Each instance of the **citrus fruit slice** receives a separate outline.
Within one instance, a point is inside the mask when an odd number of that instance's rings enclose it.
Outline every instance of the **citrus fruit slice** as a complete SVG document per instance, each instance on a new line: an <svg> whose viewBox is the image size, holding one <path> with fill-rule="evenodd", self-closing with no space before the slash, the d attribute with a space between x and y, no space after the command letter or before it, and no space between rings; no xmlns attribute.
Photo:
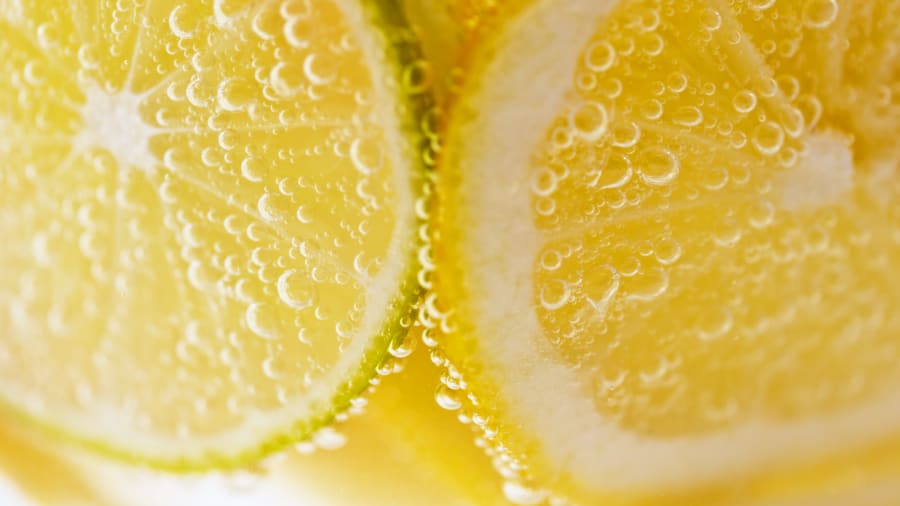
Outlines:
<svg viewBox="0 0 900 506"><path fill-rule="evenodd" d="M467 62L467 82L450 116L439 174L435 249L438 303L430 311L446 332L445 349L458 376L454 394L507 455L504 466L513 478L526 466L547 483L565 484L588 496L690 490L794 468L900 435L900 284L900 152L894 139L900 128L900 6L896 2L778 1L535 0L512 5ZM536 496L518 491L522 503Z"/></svg>
<svg viewBox="0 0 900 506"><path fill-rule="evenodd" d="M362 400L355 401L354 409L364 409L364 414L336 424L326 443L320 431L315 438L323 447L313 452L314 442L303 442L295 449L233 471L182 475L135 467L44 438L35 431L25 431L12 420L0 417L0 504L11 506L3 490L4 478L9 478L10 485L34 499L34 504L112 506L140 506L214 504L218 506L255 505L353 506L363 504L411 506L426 504L437 506L508 505L502 494L500 477L491 469L490 461L473 442L471 429L456 422L455 415L432 402L441 371L429 363L429 354L420 348L412 354L418 332L414 329L408 339L393 348L392 358L379 370L393 373L379 378L377 388ZM348 476L353 476L355 486L347 487Z"/></svg>
<svg viewBox="0 0 900 506"><path fill-rule="evenodd" d="M41 425L110 452L162 466L181 468L235 464L311 435L364 388L408 319L410 302L416 298L417 219L414 205L423 179L420 130L427 99L427 72L399 9L391 1L359 2L352 0L84 2L0 1L0 230L7 239L0 250L0 397L7 407Z"/></svg>

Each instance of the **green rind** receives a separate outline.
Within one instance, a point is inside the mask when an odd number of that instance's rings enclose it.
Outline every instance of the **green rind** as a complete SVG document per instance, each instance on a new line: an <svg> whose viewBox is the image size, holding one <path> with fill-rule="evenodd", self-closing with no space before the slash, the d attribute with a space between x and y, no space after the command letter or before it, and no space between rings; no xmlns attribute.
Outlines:
<svg viewBox="0 0 900 506"><path fill-rule="evenodd" d="M416 306L423 296L423 289L419 282L420 264L418 260L419 250L425 246L425 237L417 230L409 252L408 267L401 283L389 306L396 309L387 317L380 333L372 338L354 375L346 379L332 396L327 408L288 427L261 437L257 445L234 453L210 451L200 458L190 459L179 457L150 457L98 441L84 439L57 425L26 413L0 398L0 409L13 420L69 444L132 465L185 474L217 470L232 470L246 467L293 444L308 440L319 430L333 423L336 417L350 408L352 400L361 396L369 388L378 368L389 356L389 347L392 342L403 340L409 332L410 322L415 320ZM394 75L399 90L408 77L408 64L423 61L419 43L410 27L400 0L358 0L372 28L377 28L386 39L387 61L393 64ZM403 94L403 99L397 102L407 106L399 119L406 138L414 141L406 143L411 152L407 154L416 173L411 182L417 210L432 169L430 161L425 154L432 141L425 121L435 105L429 88L418 87ZM417 212L416 229L425 225L425 217Z"/></svg>

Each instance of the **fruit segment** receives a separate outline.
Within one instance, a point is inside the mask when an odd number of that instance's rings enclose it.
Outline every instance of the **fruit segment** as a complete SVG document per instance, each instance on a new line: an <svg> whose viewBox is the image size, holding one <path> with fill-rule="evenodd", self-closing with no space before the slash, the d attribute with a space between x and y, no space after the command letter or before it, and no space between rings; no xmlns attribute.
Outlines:
<svg viewBox="0 0 900 506"><path fill-rule="evenodd" d="M0 231L7 240L0 249L0 399L21 417L113 453L169 467L230 465L311 435L366 387L415 296L416 219L414 205L422 180L419 114L425 109L426 82L401 11L392 2L318 1L228 1L56 2L19 0L0 4L0 130Z"/></svg>
<svg viewBox="0 0 900 506"><path fill-rule="evenodd" d="M462 373L471 406L526 482L533 476L553 490L575 490L576 496L617 498L711 490L726 483L753 483L827 461L834 471L868 465L850 456L900 435L900 366L900 291L893 275L900 267L900 154L893 139L900 130L899 66L900 10L896 2L778 1L539 0L516 6L472 54L466 84L450 117L439 180L436 247L438 307L431 314L444 329L449 362ZM889 453L866 450L867 457L891 468ZM537 496L522 494L523 504Z"/></svg>

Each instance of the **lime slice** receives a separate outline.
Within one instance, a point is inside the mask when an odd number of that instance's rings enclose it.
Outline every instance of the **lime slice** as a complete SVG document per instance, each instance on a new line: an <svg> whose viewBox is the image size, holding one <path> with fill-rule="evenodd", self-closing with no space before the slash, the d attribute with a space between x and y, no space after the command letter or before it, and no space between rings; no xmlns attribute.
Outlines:
<svg viewBox="0 0 900 506"><path fill-rule="evenodd" d="M424 178L420 126L427 99L427 65L419 59L401 12L391 1L359 2L353 0L142 2L0 1L0 189L0 230L7 239L0 251L0 397L8 408L42 426L113 454L177 469L235 465L313 434L365 388L394 337L404 333L411 301L416 298L417 198Z"/></svg>
<svg viewBox="0 0 900 506"><path fill-rule="evenodd" d="M781 473L837 455L849 466L855 451L900 435L900 284L900 154L894 137L900 129L900 6L896 2L762 1L537 0L513 6L474 53L448 127L438 186L439 203L435 255L439 303L431 309L446 332L445 349L460 379L453 394L507 457L503 467L514 479L536 477L578 497L622 497L703 489ZM539 492L513 486L511 496L523 503L544 500ZM866 454L873 459L898 459L887 450Z"/></svg>

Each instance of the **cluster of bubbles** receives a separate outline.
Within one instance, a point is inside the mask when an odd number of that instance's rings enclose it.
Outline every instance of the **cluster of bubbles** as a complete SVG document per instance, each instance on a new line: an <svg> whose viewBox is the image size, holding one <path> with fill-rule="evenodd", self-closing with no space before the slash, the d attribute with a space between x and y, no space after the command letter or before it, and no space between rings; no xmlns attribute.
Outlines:
<svg viewBox="0 0 900 506"><path fill-rule="evenodd" d="M433 224L443 218L436 215L437 211L433 208L435 186L433 176L424 187L424 194L417 207L424 224L419 231L423 242L418 254L419 266L418 281L426 296L416 305L416 317L411 324L417 329L414 334L423 345L432 363L441 370L440 383L435 389L434 400L442 409L455 414L458 421L471 429L476 446L483 451L503 480L502 493L510 503L524 506L544 504L552 506L563 506L570 503L565 496L556 494L540 485L527 467L528 456L509 444L507 440L509 428L502 425L502 418L497 416L490 402L482 403L478 393L471 389L463 373L448 356L442 347L446 338L459 332L453 309L443 306L447 303L438 297L440 277L457 275L450 271L439 271L435 262L433 241L437 232ZM426 127L425 134L430 141L430 148L440 150L440 140L435 129Z"/></svg>
<svg viewBox="0 0 900 506"><path fill-rule="evenodd" d="M419 309L416 324L422 327L421 340L426 347L433 364L442 370L440 382L435 391L434 398L440 407L455 414L458 420L472 429L476 445L490 458L493 466L503 479L502 492L512 504L525 505L547 504L561 506L568 503L564 496L557 496L539 485L528 469L528 456L508 445L509 430L494 411L491 404L480 402L479 394L470 388L462 371L458 369L441 348L442 338L457 331L452 312L440 307L436 295L432 292L423 302ZM428 255L422 274L429 284L436 275L432 261Z"/></svg>

